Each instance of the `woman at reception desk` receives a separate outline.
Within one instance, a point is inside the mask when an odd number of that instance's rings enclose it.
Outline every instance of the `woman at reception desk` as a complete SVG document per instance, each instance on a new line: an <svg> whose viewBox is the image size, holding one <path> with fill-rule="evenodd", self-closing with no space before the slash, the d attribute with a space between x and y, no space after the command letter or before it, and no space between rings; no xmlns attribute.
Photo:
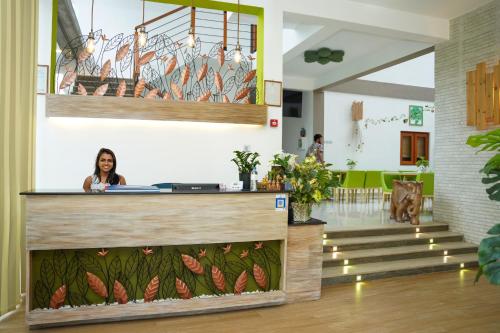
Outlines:
<svg viewBox="0 0 500 333"><path fill-rule="evenodd" d="M288 194L284 192L225 192L204 190L196 192L143 193L126 192L98 193L67 191L58 192L38 191L24 192L26 207L26 243L28 252L27 283L27 320L30 327L39 327L205 313L283 304L289 302L318 299L320 295L323 223L314 219L302 225L287 225Z"/></svg>

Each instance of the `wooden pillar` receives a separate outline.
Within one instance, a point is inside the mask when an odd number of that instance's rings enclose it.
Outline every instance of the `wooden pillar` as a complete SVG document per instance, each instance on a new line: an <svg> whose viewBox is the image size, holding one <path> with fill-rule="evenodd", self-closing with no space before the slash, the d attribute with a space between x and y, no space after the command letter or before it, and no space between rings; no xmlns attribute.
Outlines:
<svg viewBox="0 0 500 333"><path fill-rule="evenodd" d="M255 53L257 50L257 25L253 24L251 26L251 45L250 50L251 48L251 53Z"/></svg>

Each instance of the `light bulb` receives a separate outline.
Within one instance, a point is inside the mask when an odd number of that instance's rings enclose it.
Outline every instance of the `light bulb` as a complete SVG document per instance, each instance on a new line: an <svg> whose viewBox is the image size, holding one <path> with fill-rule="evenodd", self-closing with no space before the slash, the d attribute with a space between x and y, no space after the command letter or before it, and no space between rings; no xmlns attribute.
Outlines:
<svg viewBox="0 0 500 333"><path fill-rule="evenodd" d="M139 28L138 37L138 44L141 48L145 46L147 41L147 34L144 26L142 26Z"/></svg>
<svg viewBox="0 0 500 333"><path fill-rule="evenodd" d="M235 50L234 56L234 60L236 63L240 63L242 58L241 48L240 48L239 44L238 44Z"/></svg>
<svg viewBox="0 0 500 333"><path fill-rule="evenodd" d="M190 30L187 37L186 42L187 46L191 48L193 48L195 45L195 39L194 34L191 28Z"/></svg>
<svg viewBox="0 0 500 333"><path fill-rule="evenodd" d="M90 32L88 36L86 48L86 50L89 54L93 54L93 53L95 50L95 40L93 32Z"/></svg>

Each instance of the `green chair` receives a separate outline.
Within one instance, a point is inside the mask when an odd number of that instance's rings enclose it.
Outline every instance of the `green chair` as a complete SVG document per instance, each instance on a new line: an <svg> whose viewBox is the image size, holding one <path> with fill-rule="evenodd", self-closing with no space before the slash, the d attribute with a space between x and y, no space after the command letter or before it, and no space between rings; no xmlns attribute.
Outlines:
<svg viewBox="0 0 500 333"><path fill-rule="evenodd" d="M381 174L380 180L381 178L382 191L383 195L382 196L382 208L385 208L385 202L387 201L391 202L390 201L392 194L393 180L400 180L399 175L389 174L385 174L383 171Z"/></svg>
<svg viewBox="0 0 500 333"><path fill-rule="evenodd" d="M422 182L423 182L422 197L422 209L423 211L425 200L425 199L429 199L431 200L431 204L433 207L434 189L434 173L430 172L432 173L419 173L416 178L417 181Z"/></svg>
<svg viewBox="0 0 500 333"><path fill-rule="evenodd" d="M339 189L339 200L347 191L347 198L348 202L351 198L354 202L356 199L356 195L358 191L364 192L365 175L366 173L365 171L351 170L346 171L346 177L344 182Z"/></svg>
<svg viewBox="0 0 500 333"><path fill-rule="evenodd" d="M376 191L379 196L379 193L382 188L382 171L366 171L365 181L364 186L366 197L366 201L368 201L370 196L371 193L373 199Z"/></svg>

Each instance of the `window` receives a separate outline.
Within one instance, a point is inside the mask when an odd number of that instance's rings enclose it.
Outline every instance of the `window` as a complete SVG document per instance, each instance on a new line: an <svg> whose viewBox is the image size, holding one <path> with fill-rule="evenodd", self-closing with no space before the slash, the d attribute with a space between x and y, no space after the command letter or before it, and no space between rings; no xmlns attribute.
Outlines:
<svg viewBox="0 0 500 333"><path fill-rule="evenodd" d="M429 161L429 133L419 132L401 132L400 143L400 165L415 165L417 161L418 157L422 157Z"/></svg>

